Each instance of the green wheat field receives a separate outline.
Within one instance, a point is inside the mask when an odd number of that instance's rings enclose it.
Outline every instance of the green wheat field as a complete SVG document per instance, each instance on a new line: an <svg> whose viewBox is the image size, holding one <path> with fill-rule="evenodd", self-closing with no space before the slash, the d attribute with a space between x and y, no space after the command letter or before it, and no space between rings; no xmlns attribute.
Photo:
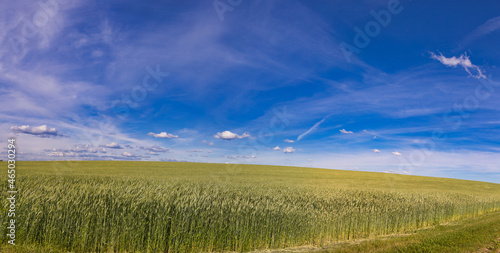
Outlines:
<svg viewBox="0 0 500 253"><path fill-rule="evenodd" d="M234 251L239 252L305 246L320 246L334 243L397 234L411 233L423 228L489 215L500 210L500 185L494 183L380 173L276 166L188 163L164 162L96 161L48 162L17 162L16 183L19 190L16 213L17 220L16 243L34 249L63 252L215 252ZM7 172L1 174L2 212L0 234L7 234ZM1 236L0 249L9 247L6 236Z"/></svg>

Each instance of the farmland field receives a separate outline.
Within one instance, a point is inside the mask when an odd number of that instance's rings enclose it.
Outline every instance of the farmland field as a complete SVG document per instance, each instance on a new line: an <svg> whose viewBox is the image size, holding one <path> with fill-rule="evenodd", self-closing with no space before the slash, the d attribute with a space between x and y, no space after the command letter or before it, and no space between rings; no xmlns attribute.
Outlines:
<svg viewBox="0 0 500 253"><path fill-rule="evenodd" d="M16 214L17 220L16 243L54 250L80 252L178 252L247 251L309 245L322 246L333 242L412 232L417 229L472 217L500 210L500 185L483 182L378 173L275 166L185 163L161 162L68 161L64 162L17 162L17 184L19 191ZM2 212L0 234L6 234L6 210L7 172L1 175ZM8 240L2 235L1 245L5 246Z"/></svg>

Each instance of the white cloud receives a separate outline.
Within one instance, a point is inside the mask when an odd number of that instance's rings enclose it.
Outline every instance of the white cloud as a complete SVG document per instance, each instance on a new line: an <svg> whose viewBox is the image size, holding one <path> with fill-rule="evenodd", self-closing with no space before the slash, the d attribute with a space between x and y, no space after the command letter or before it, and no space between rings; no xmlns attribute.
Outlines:
<svg viewBox="0 0 500 253"><path fill-rule="evenodd" d="M348 131L344 129L342 129L338 131L342 132L340 133L347 134L353 134L353 132L352 131Z"/></svg>
<svg viewBox="0 0 500 253"><path fill-rule="evenodd" d="M110 142L112 143L105 144L104 147L115 149L122 149L122 147L116 142Z"/></svg>
<svg viewBox="0 0 500 253"><path fill-rule="evenodd" d="M390 169L388 170L383 171L386 173L396 174L399 174L399 172L395 170Z"/></svg>
<svg viewBox="0 0 500 253"><path fill-rule="evenodd" d="M169 148L165 148L157 145L152 145L154 146L146 147L140 146L139 149L145 150L151 152L156 152L154 153L161 152L166 152L170 150Z"/></svg>
<svg viewBox="0 0 500 253"><path fill-rule="evenodd" d="M10 130L15 133L20 133L29 134L41 137L62 136L58 131L54 128L47 127L47 125L35 126L24 125L22 126L11 126Z"/></svg>
<svg viewBox="0 0 500 253"><path fill-rule="evenodd" d="M294 143L295 141L294 140L286 139L283 141L289 143Z"/></svg>
<svg viewBox="0 0 500 253"><path fill-rule="evenodd" d="M52 152L47 155L49 156L56 156L63 157L64 155L64 153L62 152Z"/></svg>
<svg viewBox="0 0 500 253"><path fill-rule="evenodd" d="M135 160L140 160L144 158L150 158L149 156L135 155L131 153L127 152L123 152L122 155L123 157L114 157L112 158L119 159L123 159L124 156L125 157L128 159ZM154 153L153 155L155 155Z"/></svg>
<svg viewBox="0 0 500 253"><path fill-rule="evenodd" d="M465 68L469 68L473 66L473 65L467 55L462 55L458 58L454 56L450 58L445 57L441 53L439 56L434 54L430 56L434 59L439 61L446 66L450 67L454 67L461 66Z"/></svg>
<svg viewBox="0 0 500 253"><path fill-rule="evenodd" d="M203 140L202 143L205 143L210 146L214 146L216 145L212 142L209 142L205 140Z"/></svg>
<svg viewBox="0 0 500 253"><path fill-rule="evenodd" d="M386 173L397 174L409 174L409 172L407 171L401 171L391 169L383 171Z"/></svg>
<svg viewBox="0 0 500 253"><path fill-rule="evenodd" d="M92 57L97 58L101 57L104 53L102 51L98 50L94 50L92 53Z"/></svg>
<svg viewBox="0 0 500 253"><path fill-rule="evenodd" d="M465 47L475 40L479 39L481 37L489 34L495 31L500 29L500 16L490 19L483 24L478 27L472 32L469 34L460 42L461 46Z"/></svg>
<svg viewBox="0 0 500 253"><path fill-rule="evenodd" d="M295 152L295 149L292 147L287 147L283 149L283 152L286 153L291 153Z"/></svg>
<svg viewBox="0 0 500 253"><path fill-rule="evenodd" d="M321 120L315 124L309 129L305 132L298 136L296 141L299 141L304 137L317 129L321 123L323 123L328 117L332 115L333 114L330 114L326 116Z"/></svg>
<svg viewBox="0 0 500 253"><path fill-rule="evenodd" d="M257 157L254 155L220 155L220 157L223 157L231 159L254 159Z"/></svg>
<svg viewBox="0 0 500 253"><path fill-rule="evenodd" d="M79 144L72 148L59 148L45 149L44 151L49 153L45 154L50 157L57 157L76 158L85 160L104 159L111 158L111 156L103 156L98 153L106 153L105 148L95 148L91 145L85 144Z"/></svg>
<svg viewBox="0 0 500 253"><path fill-rule="evenodd" d="M431 58L432 58L439 61L440 62L444 65L450 67L455 67L460 66L464 68L470 76L474 77L475 78L485 78L486 80L486 76L484 75L479 67L471 63L469 57L465 54L460 55L458 58L454 56L449 58L446 57L441 54L437 55L433 53L431 53ZM475 70L478 73L474 75L471 73L471 69Z"/></svg>
<svg viewBox="0 0 500 253"><path fill-rule="evenodd" d="M180 137L178 135L174 135L166 132L163 132L156 134L152 132L148 133L149 136L152 136L156 138L176 138Z"/></svg>
<svg viewBox="0 0 500 253"><path fill-rule="evenodd" d="M189 160L180 159L168 158L166 159L160 159L160 161L169 162L193 162Z"/></svg>
<svg viewBox="0 0 500 253"><path fill-rule="evenodd" d="M380 153L380 150L376 149L373 149L373 152L378 153Z"/></svg>
<svg viewBox="0 0 500 253"><path fill-rule="evenodd" d="M59 149L55 148L43 150L46 152L72 153L87 154L94 154L99 152L104 153L105 153L105 149L103 148L95 148L91 145L85 144L81 144L79 145L75 145L75 147L70 149Z"/></svg>
<svg viewBox="0 0 500 253"><path fill-rule="evenodd" d="M402 154L396 151L391 153L395 155L397 156L401 156Z"/></svg>
<svg viewBox="0 0 500 253"><path fill-rule="evenodd" d="M272 149L276 151L278 151L282 149L278 146L277 146Z"/></svg>
<svg viewBox="0 0 500 253"><path fill-rule="evenodd" d="M226 140L241 139L245 138L250 137L250 134L246 132L241 135L236 134L229 131L224 131L222 132L223 133L219 132L215 135L213 136L216 138Z"/></svg>

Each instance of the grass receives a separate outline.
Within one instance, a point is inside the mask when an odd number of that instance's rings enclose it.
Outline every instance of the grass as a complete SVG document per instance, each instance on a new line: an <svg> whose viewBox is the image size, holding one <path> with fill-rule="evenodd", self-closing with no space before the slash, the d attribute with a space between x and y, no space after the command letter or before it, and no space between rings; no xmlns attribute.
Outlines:
<svg viewBox="0 0 500 253"><path fill-rule="evenodd" d="M249 251L257 249L273 249L304 245L324 246L336 241L353 240L397 233L411 233L418 229L500 210L500 185L482 182L376 173L273 166L148 162L78 162L18 162L17 169L19 193L16 214L18 218L17 241L24 247L43 248L58 251L91 252L160 252ZM5 195L7 178L5 173L1 175L1 194ZM6 216L2 215L0 233L5 234ZM0 245L6 245L6 238L1 236ZM6 202L2 201L2 214L5 214Z"/></svg>
<svg viewBox="0 0 500 253"><path fill-rule="evenodd" d="M500 212L496 212L488 213L474 218L466 219L445 224L417 230L413 233L408 234L381 236L376 238L334 243L320 247L300 247L277 250L268 250L260 252L273 253L296 252L309 252L320 253L318 252L339 253L368 252L496 252L500 251Z"/></svg>

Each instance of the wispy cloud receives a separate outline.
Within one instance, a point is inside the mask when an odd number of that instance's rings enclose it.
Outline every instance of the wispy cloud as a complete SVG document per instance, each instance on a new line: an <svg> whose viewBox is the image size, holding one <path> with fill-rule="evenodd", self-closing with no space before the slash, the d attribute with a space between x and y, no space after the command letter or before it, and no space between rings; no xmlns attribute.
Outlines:
<svg viewBox="0 0 500 253"><path fill-rule="evenodd" d="M294 143L295 141L294 140L286 139L283 141L289 143Z"/></svg>
<svg viewBox="0 0 500 253"><path fill-rule="evenodd" d="M34 51L40 51L49 49L65 28L74 24L76 19L70 15L71 11L78 7L80 7L86 2L82 1L49 1L49 3L44 3L36 4L32 2L12 2L9 4L2 5L1 9L3 13L9 13L8 21L0 22L2 30L0 33L0 42L6 50L0 53L0 58L5 61L16 64L20 62L25 56Z"/></svg>
<svg viewBox="0 0 500 253"><path fill-rule="evenodd" d="M199 153L203 152L203 150L199 149L193 149L189 150L186 150L186 152L190 152Z"/></svg>
<svg viewBox="0 0 500 253"><path fill-rule="evenodd" d="M296 141L300 141L301 140L306 136L316 130L327 118L331 116L331 114L330 114L326 116L318 122L316 123L309 129L305 132L298 136Z"/></svg>
<svg viewBox="0 0 500 253"><path fill-rule="evenodd" d="M210 146L214 146L216 145L212 142L209 142L205 140L203 140L202 143L204 143Z"/></svg>
<svg viewBox="0 0 500 253"><path fill-rule="evenodd" d="M399 152L395 151L391 153L394 155L399 156L403 155Z"/></svg>
<svg viewBox="0 0 500 253"><path fill-rule="evenodd" d="M287 147L283 149L283 152L286 153L294 153L296 150L292 147Z"/></svg>
<svg viewBox="0 0 500 253"><path fill-rule="evenodd" d="M463 54L458 57L453 56L453 57L448 58L442 55L443 54L437 55L431 52L431 58L432 58L439 61L440 62L444 65L450 67L455 67L460 66L464 68L469 75L470 76L476 78L482 78L486 79L486 76L483 74L481 69L477 66L471 63L470 59L469 58L466 54ZM473 73L471 72L475 72L475 74Z"/></svg>
<svg viewBox="0 0 500 253"><path fill-rule="evenodd" d="M382 152L378 149L373 149L373 152L375 153L379 153Z"/></svg>
<svg viewBox="0 0 500 253"><path fill-rule="evenodd" d="M461 47L465 47L467 46L474 41L478 39L495 31L500 29L500 16L497 17L493 18L492 18L487 21L478 27L470 33L464 38L459 43Z"/></svg>
<svg viewBox="0 0 500 253"><path fill-rule="evenodd" d="M66 149L58 149L56 148L43 150L46 152L53 152L72 153L70 152L77 153L106 153L106 149L104 147L100 147L96 148L91 145L83 144L79 145L75 145L75 147L74 148Z"/></svg>
<svg viewBox="0 0 500 253"><path fill-rule="evenodd" d="M142 146L139 147L139 149L148 151L157 153L158 152L167 152L171 149L167 148L165 148L157 145L153 145L153 146L146 147Z"/></svg>
<svg viewBox="0 0 500 253"><path fill-rule="evenodd" d="M407 171L401 171L391 169L383 171L386 173L397 174L409 174L409 172Z"/></svg>
<svg viewBox="0 0 500 253"><path fill-rule="evenodd" d="M223 157L231 159L253 159L258 158L254 155L221 155L221 157Z"/></svg>
<svg viewBox="0 0 500 253"><path fill-rule="evenodd" d="M346 134L353 134L353 131L348 131L344 129L339 130L341 133Z"/></svg>

